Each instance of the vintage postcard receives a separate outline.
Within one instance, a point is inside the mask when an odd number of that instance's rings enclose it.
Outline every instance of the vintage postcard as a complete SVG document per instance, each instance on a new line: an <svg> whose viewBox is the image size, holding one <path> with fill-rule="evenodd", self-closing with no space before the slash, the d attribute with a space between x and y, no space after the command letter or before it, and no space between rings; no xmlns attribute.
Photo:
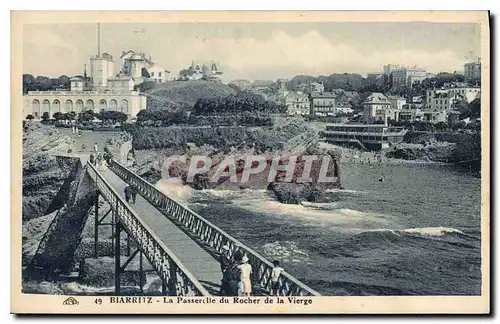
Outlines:
<svg viewBox="0 0 500 324"><path fill-rule="evenodd" d="M488 11L376 12L45 12L12 12L12 198L11 313L260 314L324 313L329 314L406 313L413 314L485 314L490 312L490 119L490 37Z"/></svg>

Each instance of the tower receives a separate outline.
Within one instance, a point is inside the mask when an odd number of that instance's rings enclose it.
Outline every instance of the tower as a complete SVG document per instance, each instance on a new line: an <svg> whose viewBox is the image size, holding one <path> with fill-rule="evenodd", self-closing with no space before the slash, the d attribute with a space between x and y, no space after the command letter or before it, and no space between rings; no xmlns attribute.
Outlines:
<svg viewBox="0 0 500 324"><path fill-rule="evenodd" d="M114 63L113 58L110 54L104 53L101 54L100 34L101 32L100 24L97 24L97 55L91 57L90 62L90 77L92 78L93 88L102 88L107 86L107 79L114 76Z"/></svg>

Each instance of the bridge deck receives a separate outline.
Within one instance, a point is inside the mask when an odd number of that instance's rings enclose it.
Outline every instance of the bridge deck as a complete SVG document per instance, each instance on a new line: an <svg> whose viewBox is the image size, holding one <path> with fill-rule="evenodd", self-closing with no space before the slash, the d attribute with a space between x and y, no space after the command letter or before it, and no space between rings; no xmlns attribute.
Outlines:
<svg viewBox="0 0 500 324"><path fill-rule="evenodd" d="M130 206L164 243L180 260L183 264L200 282L209 292L214 293L218 292L222 275L219 262L214 258L160 212L138 193L135 205L131 204ZM111 170L108 169L104 171L99 171L102 175L115 189L119 193L123 193L127 184Z"/></svg>

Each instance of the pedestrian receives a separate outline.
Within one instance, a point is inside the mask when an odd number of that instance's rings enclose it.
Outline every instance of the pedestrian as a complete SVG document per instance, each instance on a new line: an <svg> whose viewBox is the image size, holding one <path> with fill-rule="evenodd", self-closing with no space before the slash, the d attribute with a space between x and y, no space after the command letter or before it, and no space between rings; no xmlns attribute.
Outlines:
<svg viewBox="0 0 500 324"><path fill-rule="evenodd" d="M234 257L233 255L234 263L235 261L238 265L240 263L243 257L243 254L239 248L238 247L234 253Z"/></svg>
<svg viewBox="0 0 500 324"><path fill-rule="evenodd" d="M221 271L223 272L230 267L232 262L230 254L230 249L228 245L227 244L222 247L222 253L221 251L219 262L220 260Z"/></svg>
<svg viewBox="0 0 500 324"><path fill-rule="evenodd" d="M127 185L124 190L125 198L126 202L129 203L131 199L131 189L130 185Z"/></svg>
<svg viewBox="0 0 500 324"><path fill-rule="evenodd" d="M232 262L230 254L230 249L228 245L224 245L222 248L222 252L221 252L219 260L221 268L222 278L221 282L220 295L224 296L225 295L229 295L229 294L231 290L230 283L231 279L227 272L228 272L230 267L233 265Z"/></svg>
<svg viewBox="0 0 500 324"><path fill-rule="evenodd" d="M95 165L98 170L100 169L101 165L101 158L100 154L97 153L96 156L95 161Z"/></svg>
<svg viewBox="0 0 500 324"><path fill-rule="evenodd" d="M239 290L238 295L241 296L250 296L252 292L252 285L251 281L252 267L248 262L249 261L248 256L244 255L241 261L241 264L236 267L240 270L240 277Z"/></svg>
<svg viewBox="0 0 500 324"><path fill-rule="evenodd" d="M131 196L131 203L134 204L135 204L136 200L136 198L138 191L136 186L134 185L132 185L130 186L131 190L130 192Z"/></svg>
<svg viewBox="0 0 500 324"><path fill-rule="evenodd" d="M95 162L95 157L91 152L89 160L92 165L95 165L96 161ZM83 147L83 144L82 145Z"/></svg>
<svg viewBox="0 0 500 324"><path fill-rule="evenodd" d="M105 159L106 161L108 164L108 165L112 165L111 164L112 155L105 150L103 154L104 161Z"/></svg>
<svg viewBox="0 0 500 324"><path fill-rule="evenodd" d="M239 268L239 264L235 262L231 262L230 266L225 270L223 279L224 285L223 292L225 296L238 296L239 292L240 283L241 277L241 271Z"/></svg>
<svg viewBox="0 0 500 324"><path fill-rule="evenodd" d="M97 141L94 145L94 151L97 155L99 153Z"/></svg>
<svg viewBox="0 0 500 324"><path fill-rule="evenodd" d="M280 267L280 263L277 259L273 261L273 266L274 266L271 273L271 295L274 295L279 296L279 294L281 286L279 279L280 275L284 268Z"/></svg>
<svg viewBox="0 0 500 324"><path fill-rule="evenodd" d="M102 156L104 155L100 154L101 156L101 170L104 171L107 169L107 164L108 166L106 159Z"/></svg>

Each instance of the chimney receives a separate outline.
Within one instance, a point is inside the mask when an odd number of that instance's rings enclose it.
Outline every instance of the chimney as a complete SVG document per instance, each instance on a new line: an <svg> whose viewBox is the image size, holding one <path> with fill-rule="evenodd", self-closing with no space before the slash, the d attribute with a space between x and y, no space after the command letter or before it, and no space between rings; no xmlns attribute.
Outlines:
<svg viewBox="0 0 500 324"><path fill-rule="evenodd" d="M100 23L98 23L97 26L97 46L98 48L97 52L97 56L100 57Z"/></svg>

